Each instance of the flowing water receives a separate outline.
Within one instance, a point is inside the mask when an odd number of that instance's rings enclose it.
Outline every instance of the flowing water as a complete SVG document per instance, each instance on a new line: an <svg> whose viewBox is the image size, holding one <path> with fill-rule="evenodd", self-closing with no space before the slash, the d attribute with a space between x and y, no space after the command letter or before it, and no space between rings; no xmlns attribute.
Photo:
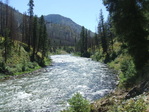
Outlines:
<svg viewBox="0 0 149 112"><path fill-rule="evenodd" d="M91 59L72 56L70 55L53 55L55 56L51 56L51 57L53 61L53 65L46 68L45 69L44 71L30 75L25 76L20 78L8 80L1 82L0 83L0 112L58 112L68 106L67 101L69 99L73 96L73 94L77 92L81 93L84 97L91 101L98 99L106 94L115 88L116 76L112 71L108 69L106 65L98 62L92 61Z"/></svg>

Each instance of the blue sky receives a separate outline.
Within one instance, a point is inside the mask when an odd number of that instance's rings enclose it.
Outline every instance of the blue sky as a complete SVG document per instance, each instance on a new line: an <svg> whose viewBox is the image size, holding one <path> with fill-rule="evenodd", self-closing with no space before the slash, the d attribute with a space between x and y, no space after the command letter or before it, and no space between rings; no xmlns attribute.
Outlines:
<svg viewBox="0 0 149 112"><path fill-rule="evenodd" d="M73 21L82 26L84 26L94 32L96 31L96 28L98 24L98 19L101 8L103 11L103 13L106 20L108 13L102 3L102 0L34 0L34 6L35 4L34 10L34 14L36 14L38 16L52 14L59 14L66 17L71 18ZM28 7L27 5L29 1L30 0L9 0L9 5L13 7L17 10L19 10L19 12L23 13L28 11Z"/></svg>

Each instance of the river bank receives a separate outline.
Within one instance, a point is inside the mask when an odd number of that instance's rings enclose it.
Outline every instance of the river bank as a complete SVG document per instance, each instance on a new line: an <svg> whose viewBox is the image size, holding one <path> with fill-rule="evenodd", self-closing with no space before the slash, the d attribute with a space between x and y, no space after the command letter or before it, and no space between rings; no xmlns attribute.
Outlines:
<svg viewBox="0 0 149 112"><path fill-rule="evenodd" d="M125 111L130 112L149 112L149 81L146 81L133 87L127 90L126 89L122 89L118 88L106 96L96 101L91 104L91 112L123 112Z"/></svg>
<svg viewBox="0 0 149 112"><path fill-rule="evenodd" d="M45 99L52 99L52 97L55 97L56 102L58 98L67 96L67 98L65 98L65 101L61 99L56 103L54 103L52 107L48 106L46 109L50 111L51 110L53 111L51 112L59 111L65 107L67 103L66 101L70 98L71 98L74 93L79 92L86 98L90 100L93 99L91 105L91 112L114 112L114 110L116 110L120 112L133 107L135 110L137 106L139 111L142 107L147 110L140 111L144 112L148 112L149 108L149 89L145 88L149 87L149 82L147 82L141 85L138 85L132 88L127 89L122 89L118 88L113 91L113 90L116 86L117 85L116 81L112 82L109 82L109 76L111 77L110 79L117 80L116 76L116 74L114 79L113 75L113 71L108 72L109 75L105 75L107 74L103 73L110 69L106 65L99 62L93 61L92 60L88 58L84 58L73 56L66 54L68 55L57 55L51 56L53 60L53 66L46 67L44 68L40 68L30 73L25 73L21 75L12 76L8 77L1 82L11 82L9 85L11 89L12 84L15 83L15 85L19 85L22 89L20 91L20 89L15 92L16 96L20 98L21 97L22 105L24 100L29 98L28 106L30 106L30 99L32 99L32 97L35 97L32 90L26 90L27 86L35 86L35 92L37 88L38 94L35 95L42 95ZM77 81L79 85L71 86L69 84L64 85L64 82L62 81L66 81L67 80L67 82L71 82L72 84L76 84ZM63 88L67 89L67 85L71 90L68 90L69 93L64 95L64 94L67 90L62 91L61 89ZM126 99L127 94L131 92L130 98ZM24 89L24 85L20 84L23 83L22 79L25 80L25 87ZM78 76L79 78L76 77L76 73L83 74ZM85 85L90 82L91 83L89 87ZM89 76L90 72L95 75L93 75ZM41 84L42 88L38 89L38 85L40 87ZM47 89L43 88L44 86L48 87L49 88ZM38 91L45 91L43 94ZM147 90L145 91L140 88L144 88ZM52 93L54 96L48 96ZM54 106L58 105L61 107L56 107ZM71 76L71 79L68 79L67 78ZM82 79L82 82L77 80ZM92 92L91 88L95 89ZM99 66L98 63L103 64ZM107 87L111 87L109 89L105 88ZM138 96L138 91L142 92L141 93L140 92ZM39 98L36 96L35 100ZM26 107L27 106L21 108L21 110ZM76 67L76 64L80 66ZM55 89L51 89L49 87L51 87ZM59 93L55 95L55 92ZM44 95L46 95L46 98L43 96ZM87 68L88 65L90 69ZM60 70L59 74L57 72ZM88 81L86 80L90 79L90 81ZM18 86L17 86L14 88L18 88ZM137 95L133 96L131 96L135 94ZM50 105L49 100L45 100L48 101ZM92 82L96 83L94 84L92 83L91 82ZM57 87L60 87L60 88L57 89ZM39 105L41 105L42 106L41 102ZM95 66L95 70L93 70L94 68ZM70 70L69 72L66 70ZM97 77L95 74L97 73ZM25 89L25 91L21 91ZM107 95L104 97L102 96ZM32 110L31 106L30 109ZM103 69L103 71L100 70ZM25 98L23 96L24 96L25 94ZM2 106L1 109L3 109ZM75 71L78 70L80 71ZM96 79L97 81L94 80ZM69 81L72 80L74 81Z"/></svg>
<svg viewBox="0 0 149 112"><path fill-rule="evenodd" d="M22 71L18 72L14 72L14 74L2 74L1 72L0 77L0 81L2 81L14 79L22 77L29 75L31 75L37 73L46 71L46 67L42 67L38 65L37 65L32 68L30 68L30 69L23 72ZM51 66L51 62L47 62L49 63L45 66Z"/></svg>
<svg viewBox="0 0 149 112"><path fill-rule="evenodd" d="M91 112L125 112L123 111L130 112L149 112L149 82L147 72L145 72L146 74L146 78L144 77L140 77L140 79L135 80L131 82L126 82L130 84L126 86L124 81L127 79L124 79L121 69L121 63L122 58L124 61L126 57L123 55L122 55L115 60L109 63L108 62L108 66L116 71L117 71L118 77L119 80L117 81L119 82L117 88L112 92L106 96L98 100L91 104ZM125 66L129 66L131 65L127 65ZM133 82L135 83L132 83Z"/></svg>
<svg viewBox="0 0 149 112"><path fill-rule="evenodd" d="M141 82L136 85L132 86L128 88L125 88L121 86L117 83L117 85L116 89L111 92L104 97L101 98L95 101L90 105L91 107L91 112L116 112L114 111L121 112L125 112L123 111L132 112L130 111L139 112L149 112L149 81L147 80L142 82ZM113 69L114 64L112 64L112 67L111 66L110 67L111 63L108 64L109 67ZM65 110L61 112L69 112L69 110ZM118 73L118 69L115 69L116 73ZM116 66L114 67L116 68Z"/></svg>
<svg viewBox="0 0 149 112"><path fill-rule="evenodd" d="M49 57L48 59L48 53L45 54L47 55L43 57L41 52L36 52L38 53L34 54L34 61L32 58L33 51L32 47L29 51L28 45L19 41L15 41L17 40L13 41L12 40L10 51L11 52L7 54L7 58L5 60L4 54L5 56L3 44L0 45L0 81L7 80L7 79L11 79L23 76L39 70L43 67L50 65L51 61ZM4 41L4 40L1 36L0 38L0 43L3 43Z"/></svg>
<svg viewBox="0 0 149 112"><path fill-rule="evenodd" d="M40 67L36 69L33 69L30 71L23 72L19 73L16 75L2 75L0 79L0 81L10 80L23 77L29 75L33 75L31 74L42 72L46 70L47 69L43 68Z"/></svg>
<svg viewBox="0 0 149 112"><path fill-rule="evenodd" d="M135 112L149 112L149 82L148 78L144 79L143 77L136 81L138 83L127 86L122 84L122 76L121 78L122 72L120 66L122 57L125 58L125 56L122 56L109 63L108 62L108 66L116 71L117 71L118 76L119 78L118 82L120 82L117 87L116 89L106 96L96 101L91 104L91 112L123 112L125 111L130 112L134 111ZM149 75L145 76L147 77ZM146 71L145 73L147 73ZM143 79L145 80L142 80Z"/></svg>

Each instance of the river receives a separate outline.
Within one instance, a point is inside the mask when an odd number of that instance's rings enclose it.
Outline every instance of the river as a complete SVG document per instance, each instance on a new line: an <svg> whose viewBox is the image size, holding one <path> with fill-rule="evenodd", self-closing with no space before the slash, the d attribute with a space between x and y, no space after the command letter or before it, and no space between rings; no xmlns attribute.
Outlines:
<svg viewBox="0 0 149 112"><path fill-rule="evenodd" d="M54 55L50 57L53 61L53 65L43 69L45 69L46 70L30 75L24 76L20 78L12 79L1 82L0 83L0 112L58 112L68 106L67 101L69 99L77 92L81 93L83 96L91 102L100 98L115 88L116 76L106 65L99 62L92 61L92 60L88 58L84 58L68 55Z"/></svg>

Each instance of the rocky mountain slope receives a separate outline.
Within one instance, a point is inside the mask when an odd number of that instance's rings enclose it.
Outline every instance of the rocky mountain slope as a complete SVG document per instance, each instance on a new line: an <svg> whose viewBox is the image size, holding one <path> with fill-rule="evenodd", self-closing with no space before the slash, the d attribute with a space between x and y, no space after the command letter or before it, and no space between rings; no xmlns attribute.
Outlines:
<svg viewBox="0 0 149 112"><path fill-rule="evenodd" d="M49 37L53 40L52 43L52 44L56 46L75 45L75 42L79 40L80 39L80 35L82 27L82 26L79 25L69 18L56 14L48 14L50 15L44 16L44 18L47 23L47 28ZM90 36L93 37L94 35L94 33L90 31Z"/></svg>
<svg viewBox="0 0 149 112"><path fill-rule="evenodd" d="M69 18L56 14L50 14L46 16L44 16L44 17L46 21L54 24L60 24L66 26L68 26L74 30L75 32L80 33L81 31L81 26L76 23Z"/></svg>

